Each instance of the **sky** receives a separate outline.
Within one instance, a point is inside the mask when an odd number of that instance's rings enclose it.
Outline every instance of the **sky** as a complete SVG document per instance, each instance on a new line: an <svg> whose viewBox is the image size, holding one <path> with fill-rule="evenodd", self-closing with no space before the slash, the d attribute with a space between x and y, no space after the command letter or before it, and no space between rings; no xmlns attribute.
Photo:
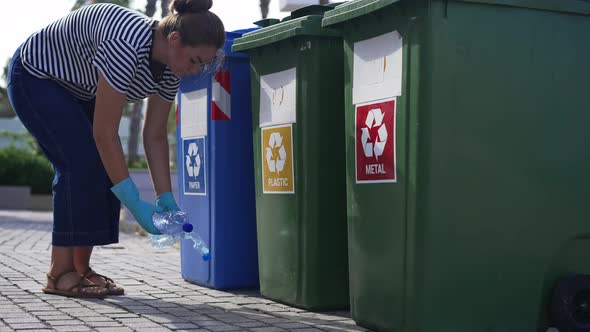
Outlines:
<svg viewBox="0 0 590 332"><path fill-rule="evenodd" d="M44 27L50 23L68 14L75 1L71 0L0 0L0 71L19 45L32 33ZM211 10L221 18L228 31L252 27L252 22L261 19L259 0L213 0L213 6ZM289 13L279 11L279 0L271 0L268 18L283 18ZM145 9L146 0L132 0L130 7L134 9ZM0 79L0 85L5 87L5 82ZM160 16L159 9L156 13L156 17Z"/></svg>

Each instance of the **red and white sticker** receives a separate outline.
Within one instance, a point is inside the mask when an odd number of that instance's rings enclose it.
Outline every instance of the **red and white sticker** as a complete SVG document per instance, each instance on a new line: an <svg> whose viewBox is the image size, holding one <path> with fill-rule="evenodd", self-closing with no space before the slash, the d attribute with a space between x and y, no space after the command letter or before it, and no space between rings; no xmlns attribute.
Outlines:
<svg viewBox="0 0 590 332"><path fill-rule="evenodd" d="M227 71L219 71L215 73L212 83L212 95L211 112L212 110L211 119L214 120L231 120L231 82L230 71L226 70Z"/></svg>
<svg viewBox="0 0 590 332"><path fill-rule="evenodd" d="M390 100L356 106L355 117L356 163L356 183L377 183L396 182L396 162L395 139L396 135L395 124L395 118L396 98Z"/></svg>

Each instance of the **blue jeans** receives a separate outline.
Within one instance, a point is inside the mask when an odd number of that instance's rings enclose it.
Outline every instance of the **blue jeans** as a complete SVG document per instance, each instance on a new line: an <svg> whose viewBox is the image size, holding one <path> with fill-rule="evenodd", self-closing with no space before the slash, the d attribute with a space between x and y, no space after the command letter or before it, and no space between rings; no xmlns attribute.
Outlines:
<svg viewBox="0 0 590 332"><path fill-rule="evenodd" d="M87 101L79 100L54 80L38 78L32 75L23 67L19 48L14 55L9 66L7 81L8 97L17 115L27 129L38 142L40 147L53 165L56 174L53 183L53 210L54 220L52 236L52 246L87 246L104 245L118 242L118 234L120 202L110 190L112 184L101 161L93 136L92 124L94 111L94 100Z"/></svg>

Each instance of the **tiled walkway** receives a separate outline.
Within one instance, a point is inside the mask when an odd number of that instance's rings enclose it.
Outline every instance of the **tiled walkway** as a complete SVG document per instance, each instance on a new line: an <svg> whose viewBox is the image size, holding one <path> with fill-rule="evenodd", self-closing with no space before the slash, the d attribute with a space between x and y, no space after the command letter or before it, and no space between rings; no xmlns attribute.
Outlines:
<svg viewBox="0 0 590 332"><path fill-rule="evenodd" d="M92 263L99 273L107 274L126 289L126 295L101 300L71 299L42 293L50 255L49 249L51 224L51 213L17 211L0 211L0 331L28 330L33 331L112 331L256 331L261 332L284 331L366 331L355 325L346 312L314 313L279 304L261 297L257 292L222 292L191 284L183 280L180 274L179 251L175 248L156 250L150 248L147 238L121 233L120 244L95 248Z"/></svg>

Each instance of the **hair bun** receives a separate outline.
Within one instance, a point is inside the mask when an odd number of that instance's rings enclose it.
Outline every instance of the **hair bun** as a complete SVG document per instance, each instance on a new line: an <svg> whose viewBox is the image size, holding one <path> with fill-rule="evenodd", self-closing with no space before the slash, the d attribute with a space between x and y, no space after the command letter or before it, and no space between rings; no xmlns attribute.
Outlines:
<svg viewBox="0 0 590 332"><path fill-rule="evenodd" d="M208 11L212 7L213 3L212 0L172 0L170 7L170 12L175 13L182 15L186 13L195 13Z"/></svg>

